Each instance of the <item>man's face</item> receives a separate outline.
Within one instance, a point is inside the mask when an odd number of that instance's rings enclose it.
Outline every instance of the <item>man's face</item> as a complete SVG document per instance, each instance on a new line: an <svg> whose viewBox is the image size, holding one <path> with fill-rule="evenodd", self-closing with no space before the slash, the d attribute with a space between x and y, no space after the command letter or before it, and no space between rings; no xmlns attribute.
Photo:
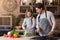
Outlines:
<svg viewBox="0 0 60 40"><path fill-rule="evenodd" d="M39 13L41 13L42 10L38 8L36 8L36 12Z"/></svg>

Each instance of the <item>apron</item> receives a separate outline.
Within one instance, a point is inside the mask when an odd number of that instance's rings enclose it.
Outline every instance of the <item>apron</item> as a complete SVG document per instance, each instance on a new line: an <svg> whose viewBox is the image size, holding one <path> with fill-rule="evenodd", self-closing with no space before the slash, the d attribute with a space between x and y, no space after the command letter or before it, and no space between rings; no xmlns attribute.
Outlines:
<svg viewBox="0 0 60 40"><path fill-rule="evenodd" d="M32 36L36 35L35 34L35 28L34 28L30 30L29 29L32 25L33 24L33 20L31 19L28 20L30 21L26 21L26 28L25 33L28 33ZM31 23L32 24L27 24L27 22Z"/></svg>
<svg viewBox="0 0 60 40"><path fill-rule="evenodd" d="M50 32L52 27L50 24L47 18L47 13L45 12L45 16L46 16L46 18L43 18L38 20L39 21L39 27L41 31L41 33L39 32L39 35L41 35L42 34L42 36L47 36L48 33ZM41 15L40 16L41 16ZM40 20L40 21L39 20Z"/></svg>

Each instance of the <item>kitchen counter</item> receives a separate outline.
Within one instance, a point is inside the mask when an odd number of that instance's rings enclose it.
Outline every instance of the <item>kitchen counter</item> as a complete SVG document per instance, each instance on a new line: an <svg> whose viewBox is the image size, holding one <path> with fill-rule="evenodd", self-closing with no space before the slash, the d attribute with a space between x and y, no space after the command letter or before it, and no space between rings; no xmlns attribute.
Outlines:
<svg viewBox="0 0 60 40"><path fill-rule="evenodd" d="M23 36L19 38L15 38L5 37L1 36L0 39L1 40L31 40L29 39L36 36L27 37L23 37Z"/></svg>
<svg viewBox="0 0 60 40"><path fill-rule="evenodd" d="M26 37L22 36L19 38L15 38L5 37L1 36L0 39L1 40L31 40L29 39L33 38L37 36ZM50 38L46 39L48 40L52 39ZM56 39L55 37L55 39L53 37L52 40L54 39L54 40ZM60 38L57 38L58 39L56 40L60 40Z"/></svg>

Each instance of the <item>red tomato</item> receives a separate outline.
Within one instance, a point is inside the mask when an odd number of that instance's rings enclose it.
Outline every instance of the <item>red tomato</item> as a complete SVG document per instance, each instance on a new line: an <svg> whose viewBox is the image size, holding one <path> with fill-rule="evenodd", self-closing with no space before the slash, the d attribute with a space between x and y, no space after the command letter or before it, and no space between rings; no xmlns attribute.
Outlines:
<svg viewBox="0 0 60 40"><path fill-rule="evenodd" d="M9 37L13 37L13 34L10 34Z"/></svg>
<svg viewBox="0 0 60 40"><path fill-rule="evenodd" d="M4 37L7 37L7 34L3 34Z"/></svg>

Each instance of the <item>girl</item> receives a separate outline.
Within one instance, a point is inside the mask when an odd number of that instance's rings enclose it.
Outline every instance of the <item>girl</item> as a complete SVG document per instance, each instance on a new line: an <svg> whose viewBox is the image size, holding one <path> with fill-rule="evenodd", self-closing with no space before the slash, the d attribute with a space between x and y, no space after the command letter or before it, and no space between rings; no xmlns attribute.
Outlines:
<svg viewBox="0 0 60 40"><path fill-rule="evenodd" d="M23 31L24 29L26 33L26 31L32 35L35 35L35 31L34 33L35 29L34 31L35 23L35 17L34 19L32 10L28 10L26 13L25 17L26 17L24 20L23 24L22 25Z"/></svg>

